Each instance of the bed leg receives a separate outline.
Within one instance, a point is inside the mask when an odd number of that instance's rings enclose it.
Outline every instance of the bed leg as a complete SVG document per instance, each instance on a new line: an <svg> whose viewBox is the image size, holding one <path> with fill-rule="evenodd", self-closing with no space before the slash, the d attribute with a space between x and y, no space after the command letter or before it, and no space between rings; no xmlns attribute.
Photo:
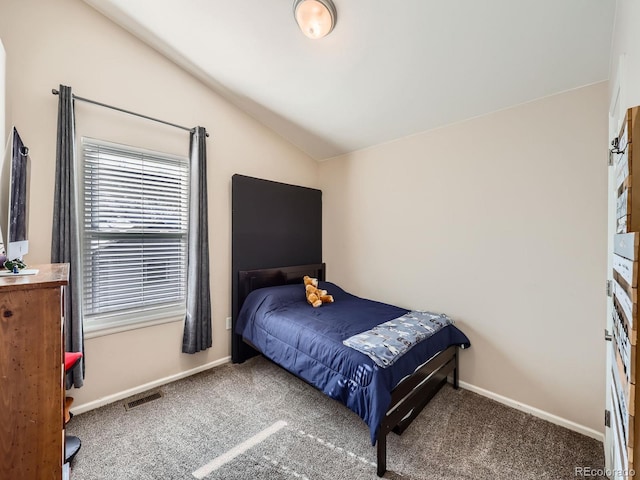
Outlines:
<svg viewBox="0 0 640 480"><path fill-rule="evenodd" d="M459 387L459 377L458 373L459 369L459 352L458 347L456 347L455 358L455 366L453 372L453 386L456 391Z"/></svg>
<svg viewBox="0 0 640 480"><path fill-rule="evenodd" d="M383 433L382 427L378 436L377 443L377 476L381 477L385 474L386 470L386 432Z"/></svg>

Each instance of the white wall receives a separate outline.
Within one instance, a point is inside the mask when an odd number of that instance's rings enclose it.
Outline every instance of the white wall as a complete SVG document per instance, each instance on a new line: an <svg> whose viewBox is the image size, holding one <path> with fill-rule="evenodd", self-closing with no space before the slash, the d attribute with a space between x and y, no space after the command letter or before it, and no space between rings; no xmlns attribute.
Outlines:
<svg viewBox="0 0 640 480"><path fill-rule="evenodd" d="M5 88L6 54L2 41L0 39L0 147L1 151L4 151L5 141L6 140L5 133L6 132L5 121L8 111L6 104Z"/></svg>
<svg viewBox="0 0 640 480"><path fill-rule="evenodd" d="M328 277L356 294L412 308L448 312L470 338L473 347L461 355L461 381L572 422L598 436L603 430L605 359L603 329L605 324L607 141L607 83L600 83L320 163L320 182L324 204L324 257L328 267Z"/></svg>
<svg viewBox="0 0 640 480"><path fill-rule="evenodd" d="M75 94L187 126L204 125L212 135L207 141L208 165L211 276L213 315L213 348L195 355L181 354L182 321L86 340L86 385L73 393L77 406L224 359L230 354L230 334L225 328L225 317L230 316L230 212L230 182L232 174L238 173L313 187L317 186L317 164L290 144L224 100L191 76L79 0L58 0L54 2L0 0L0 32L7 54L7 96L12 108L12 118L29 148L33 164L30 206L30 252L26 259L30 264L49 263L56 141L57 98L50 91L62 84L73 86ZM186 155L188 151L188 133L78 102L76 106L78 132L109 140Z"/></svg>
<svg viewBox="0 0 640 480"><path fill-rule="evenodd" d="M640 104L640 3L633 0L618 0L616 6L616 20L612 45L611 64L609 77L612 81L610 85L610 98L617 79L622 87L621 112L619 120L623 117L626 109ZM622 71L619 70L622 62Z"/></svg>

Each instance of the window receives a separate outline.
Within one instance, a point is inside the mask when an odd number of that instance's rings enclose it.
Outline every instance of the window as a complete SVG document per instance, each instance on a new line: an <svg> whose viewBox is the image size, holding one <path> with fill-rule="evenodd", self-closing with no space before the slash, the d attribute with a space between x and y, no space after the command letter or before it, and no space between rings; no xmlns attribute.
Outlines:
<svg viewBox="0 0 640 480"><path fill-rule="evenodd" d="M188 186L188 158L170 155L83 137L83 152L81 216L81 243L84 325L87 332L110 328L124 327L141 322L157 321L184 314L185 302L187 259Z"/></svg>

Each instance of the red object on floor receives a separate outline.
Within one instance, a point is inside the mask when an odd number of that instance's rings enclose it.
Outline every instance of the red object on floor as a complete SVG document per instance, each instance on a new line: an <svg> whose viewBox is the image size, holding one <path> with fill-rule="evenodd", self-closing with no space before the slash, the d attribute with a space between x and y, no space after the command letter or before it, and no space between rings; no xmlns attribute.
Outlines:
<svg viewBox="0 0 640 480"><path fill-rule="evenodd" d="M84 355L80 352L65 352L64 358L65 368L65 372L67 372L76 366Z"/></svg>

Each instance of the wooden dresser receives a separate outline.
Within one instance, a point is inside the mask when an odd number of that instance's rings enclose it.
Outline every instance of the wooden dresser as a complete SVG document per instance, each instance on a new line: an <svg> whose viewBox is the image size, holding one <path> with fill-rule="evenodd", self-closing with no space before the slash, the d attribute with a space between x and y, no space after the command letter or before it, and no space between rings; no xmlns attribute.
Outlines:
<svg viewBox="0 0 640 480"><path fill-rule="evenodd" d="M36 479L59 480L63 478L64 448L64 424L63 413L64 391L64 357L62 309L62 292L68 280L68 264L49 264L28 267L40 270L36 275L0 277L0 478L25 480Z"/></svg>

